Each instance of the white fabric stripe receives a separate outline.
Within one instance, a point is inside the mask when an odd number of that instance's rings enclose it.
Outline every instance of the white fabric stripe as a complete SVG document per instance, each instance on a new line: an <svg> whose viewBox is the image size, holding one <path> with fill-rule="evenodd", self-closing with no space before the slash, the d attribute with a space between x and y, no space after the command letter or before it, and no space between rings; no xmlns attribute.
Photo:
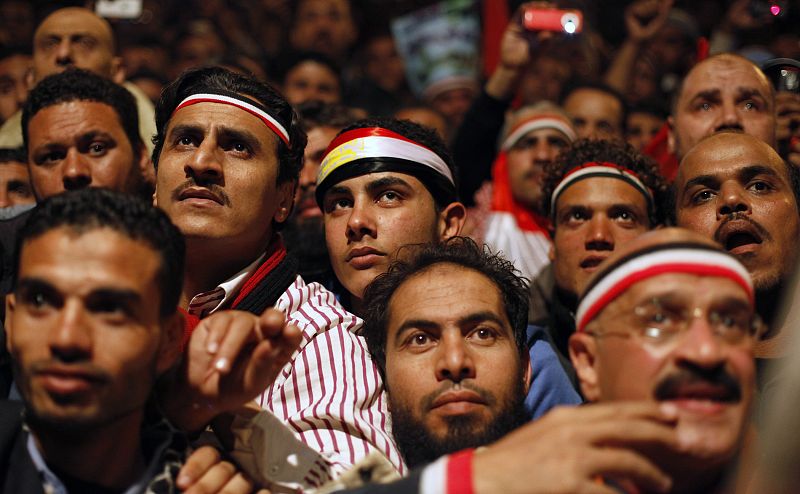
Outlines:
<svg viewBox="0 0 800 494"><path fill-rule="evenodd" d="M261 109L245 101L235 98L223 95L207 93L198 93L189 96L182 101L176 108L180 107L185 104L197 100L204 100L208 99L215 100L221 103L237 105L244 107L273 124L281 135L282 140L289 142L289 134L282 124L273 117Z"/></svg>
<svg viewBox="0 0 800 494"><path fill-rule="evenodd" d="M740 262L726 254L702 249L682 248L677 248L656 251L638 256L619 266L609 273L584 296L579 305L576 315L577 328L580 328L589 321L583 321L587 311L594 306L597 301L623 279L636 272L663 264L683 263L701 266L712 266L725 268L739 275L748 285L748 296L752 297L753 289L752 283L749 273Z"/></svg>
<svg viewBox="0 0 800 494"><path fill-rule="evenodd" d="M486 230L483 240L495 252L502 252L504 258L512 262L515 268L519 270L521 275L531 280L546 266L550 263L549 254L551 243L549 237L543 233L526 231L520 229L511 213L507 212L493 211L488 215Z"/></svg>
<svg viewBox="0 0 800 494"><path fill-rule="evenodd" d="M570 174L560 182L554 190L551 196L551 208L552 214L555 214L556 208L556 203L557 199L563 190L571 185L579 179L587 175L603 173L615 173L619 175L624 176L631 181L637 184L648 196L652 202L652 198L649 189L634 175L614 167L602 166L591 166L581 169Z"/></svg>
<svg viewBox="0 0 800 494"><path fill-rule="evenodd" d="M431 464L424 468L420 476L419 494L442 494L446 493L447 481L447 472L446 468L449 457L445 456L440 458Z"/></svg>
<svg viewBox="0 0 800 494"><path fill-rule="evenodd" d="M557 118L547 117L539 117L531 120L521 125L508 136L503 142L501 149L506 151L512 147L523 137L529 132L542 129L554 129L562 133L568 138L570 142L574 141L577 137L575 131L570 127L568 123Z"/></svg>
<svg viewBox="0 0 800 494"><path fill-rule="evenodd" d="M317 179L317 184L321 184L330 173L342 166L355 160L369 158L391 157L408 160L428 166L454 184L454 179L450 170L440 157L425 147L409 142L391 137L381 136L366 136L348 141L338 146L328 153L321 164Z"/></svg>

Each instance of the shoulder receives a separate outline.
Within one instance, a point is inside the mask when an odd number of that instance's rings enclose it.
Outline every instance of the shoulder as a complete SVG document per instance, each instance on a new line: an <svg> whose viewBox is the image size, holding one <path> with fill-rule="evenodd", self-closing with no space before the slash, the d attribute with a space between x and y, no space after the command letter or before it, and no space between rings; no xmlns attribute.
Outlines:
<svg viewBox="0 0 800 494"><path fill-rule="evenodd" d="M285 313L289 322L297 325L301 330L305 339L309 339L315 335L333 330L357 334L363 323L361 319L348 311L337 301L334 294L318 283L306 284L302 278L298 276L276 303L276 307Z"/></svg>

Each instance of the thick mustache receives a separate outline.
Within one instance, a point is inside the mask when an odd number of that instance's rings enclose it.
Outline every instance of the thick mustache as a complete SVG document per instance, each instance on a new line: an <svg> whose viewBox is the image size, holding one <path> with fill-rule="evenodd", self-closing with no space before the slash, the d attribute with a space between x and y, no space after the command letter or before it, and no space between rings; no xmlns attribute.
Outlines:
<svg viewBox="0 0 800 494"><path fill-rule="evenodd" d="M84 376L89 379L99 382L110 382L112 379L109 373L104 369L89 363L65 363L57 359L49 359L33 362L29 369L31 375L55 372L57 373L62 370L67 370Z"/></svg>
<svg viewBox="0 0 800 494"><path fill-rule="evenodd" d="M714 240L722 245L723 243L721 232L725 225L732 221L744 221L750 224L759 234L762 240L771 240L771 235L766 229L757 222L746 216L744 212L732 212L724 219L714 233Z"/></svg>
<svg viewBox="0 0 800 494"><path fill-rule="evenodd" d="M172 194L172 200L179 200L180 195L187 189L193 187L200 187L209 190L211 193L220 198L225 206L230 206L230 198L222 187L214 183L199 184L196 180L190 178L175 188Z"/></svg>
<svg viewBox="0 0 800 494"><path fill-rule="evenodd" d="M687 386L698 385L709 385L723 388L726 396L724 401L729 402L738 402L741 398L741 387L738 381L732 376L722 367L716 367L712 369L704 369L697 367L685 367L667 376L659 382L654 392L655 398L660 401L671 399L678 395L680 389Z"/></svg>
<svg viewBox="0 0 800 494"><path fill-rule="evenodd" d="M446 381L438 389L422 398L423 410L430 410L432 407L435 400L445 392L463 390L468 390L477 394L488 406L492 406L496 401L495 396L486 390L470 383L460 382Z"/></svg>

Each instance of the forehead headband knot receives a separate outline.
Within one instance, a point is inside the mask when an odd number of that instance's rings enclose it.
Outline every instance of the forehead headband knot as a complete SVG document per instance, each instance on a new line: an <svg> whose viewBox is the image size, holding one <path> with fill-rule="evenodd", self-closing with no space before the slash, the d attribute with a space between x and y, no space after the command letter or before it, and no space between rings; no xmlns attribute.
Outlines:
<svg viewBox="0 0 800 494"><path fill-rule="evenodd" d="M726 278L732 280L744 289L751 304L754 304L754 290L750 275L744 266L732 256L704 244L668 244L636 252L602 269L587 287L580 301L576 314L576 328L579 333L609 304L634 284L658 275L670 273L681 273Z"/></svg>
<svg viewBox="0 0 800 494"><path fill-rule="evenodd" d="M193 94L185 98L173 111L173 116L179 109L199 103L208 102L225 104L233 106L245 111L257 117L287 145L287 147L291 147L289 135L284 125L280 123L276 116L271 115L267 108L258 102L252 99L233 92L217 89L213 89L206 92Z"/></svg>
<svg viewBox="0 0 800 494"><path fill-rule="evenodd" d="M641 181L635 172L626 168L613 163L603 162L589 162L578 166L569 171L561 180L555 188L551 196L551 216L555 217L557 200L566 189L577 182L585 179L597 177L615 178L624 181L633 187L643 195L647 203L648 211L652 213L654 204L652 191Z"/></svg>
<svg viewBox="0 0 800 494"><path fill-rule="evenodd" d="M558 131L565 135L569 142L573 142L577 136L570 123L564 118L556 114L541 114L524 119L518 123L510 130L508 136L502 141L501 150L506 151L510 149L529 132L542 129L553 129Z"/></svg>
<svg viewBox="0 0 800 494"><path fill-rule="evenodd" d="M343 133L336 137L327 148L318 172L316 194L317 202L321 205L325 192L332 186L346 179L370 173L392 171L409 174L419 179L431 192L435 198L444 198L451 201L456 199L455 181L452 172L445 162L434 152L428 148L391 130L379 127L353 129Z"/></svg>

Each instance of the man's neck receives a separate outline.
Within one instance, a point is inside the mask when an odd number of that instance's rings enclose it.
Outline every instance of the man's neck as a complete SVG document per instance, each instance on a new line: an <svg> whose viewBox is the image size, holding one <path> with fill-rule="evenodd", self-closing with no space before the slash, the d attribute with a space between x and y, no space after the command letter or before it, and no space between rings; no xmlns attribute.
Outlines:
<svg viewBox="0 0 800 494"><path fill-rule="evenodd" d="M757 290L756 295L756 310L767 326L767 332L763 335L763 339L771 339L777 336L781 331L783 324L783 315L780 310L781 305L783 301L783 283L779 282L771 287Z"/></svg>
<svg viewBox="0 0 800 494"><path fill-rule="evenodd" d="M32 434L40 453L49 467L81 481L104 487L122 490L135 483L143 474L146 468L146 464L141 447L141 439L142 411L137 411L107 425L94 428L90 431L76 431L64 432L61 428L39 427L31 423Z"/></svg>

